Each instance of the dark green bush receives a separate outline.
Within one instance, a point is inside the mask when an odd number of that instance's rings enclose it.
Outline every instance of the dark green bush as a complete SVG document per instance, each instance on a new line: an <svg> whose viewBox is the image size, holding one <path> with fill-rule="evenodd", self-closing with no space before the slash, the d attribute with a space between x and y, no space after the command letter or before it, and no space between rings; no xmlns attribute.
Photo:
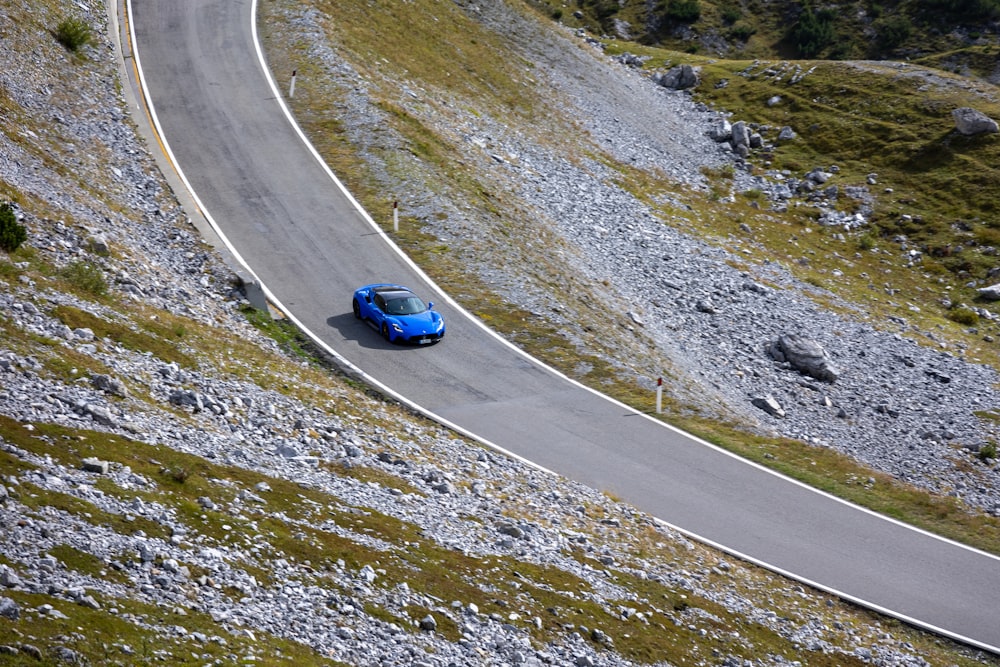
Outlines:
<svg viewBox="0 0 1000 667"><path fill-rule="evenodd" d="M72 52L76 52L93 41L93 35L90 26L84 21L80 19L64 19L57 27L54 34L57 40L68 50Z"/></svg>
<svg viewBox="0 0 1000 667"><path fill-rule="evenodd" d="M747 41L752 35L756 33L756 27L743 20L736 22L728 32L728 35L730 39L741 41Z"/></svg>
<svg viewBox="0 0 1000 667"><path fill-rule="evenodd" d="M589 6L590 12L595 16L598 21L603 22L612 17L619 11L620 7L616 0L588 0L584 6Z"/></svg>
<svg viewBox="0 0 1000 667"><path fill-rule="evenodd" d="M997 458L998 452L996 443L992 442L988 442L979 449L978 455L981 460L986 461Z"/></svg>
<svg viewBox="0 0 1000 667"><path fill-rule="evenodd" d="M979 314L974 310L965 306L958 306L949 310L948 314L948 318L954 322L968 326L976 326L979 322Z"/></svg>
<svg viewBox="0 0 1000 667"><path fill-rule="evenodd" d="M867 251L875 247L877 243L877 239L876 235L870 232L867 232L858 238L858 248Z"/></svg>
<svg viewBox="0 0 1000 667"><path fill-rule="evenodd" d="M882 19L876 20L874 24L876 35L876 47L881 50L886 52L891 51L906 42L911 36L913 31L913 27L909 20L905 17L900 15L895 15Z"/></svg>
<svg viewBox="0 0 1000 667"><path fill-rule="evenodd" d="M700 17L701 8L698 0L669 0L666 5L665 17L671 21L681 23L692 23L698 20Z"/></svg>
<svg viewBox="0 0 1000 667"><path fill-rule="evenodd" d="M9 253L14 251L24 243L27 237L27 231L25 227L17 222L13 209L9 204L5 203L0 206L0 249Z"/></svg>
<svg viewBox="0 0 1000 667"><path fill-rule="evenodd" d="M726 25L732 25L742 18L742 11L738 6L728 5L721 9L721 18Z"/></svg>
<svg viewBox="0 0 1000 667"><path fill-rule="evenodd" d="M831 11L825 9L815 13L810 6L806 6L798 21L793 27L790 34L790 40L802 58L811 58L818 55L833 42L835 37L834 22L835 17Z"/></svg>

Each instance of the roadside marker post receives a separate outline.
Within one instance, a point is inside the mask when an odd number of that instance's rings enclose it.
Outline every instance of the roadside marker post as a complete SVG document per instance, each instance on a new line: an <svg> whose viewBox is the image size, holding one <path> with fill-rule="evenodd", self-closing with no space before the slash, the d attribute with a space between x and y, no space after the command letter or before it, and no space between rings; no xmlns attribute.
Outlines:
<svg viewBox="0 0 1000 667"><path fill-rule="evenodd" d="M394 232L398 232L398 201L393 201L393 228Z"/></svg>
<svg viewBox="0 0 1000 667"><path fill-rule="evenodd" d="M291 80L289 91L289 98L293 98L295 89L296 74L297 70L293 70Z"/></svg>
<svg viewBox="0 0 1000 667"><path fill-rule="evenodd" d="M662 382L663 384L662 377L657 378L656 403L656 410L657 414L662 413Z"/></svg>

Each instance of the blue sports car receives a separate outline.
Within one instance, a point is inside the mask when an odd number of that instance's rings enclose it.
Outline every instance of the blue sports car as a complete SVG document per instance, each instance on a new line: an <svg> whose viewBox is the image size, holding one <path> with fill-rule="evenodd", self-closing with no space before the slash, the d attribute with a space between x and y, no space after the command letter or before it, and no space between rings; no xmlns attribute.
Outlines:
<svg viewBox="0 0 1000 667"><path fill-rule="evenodd" d="M432 344L441 340L445 333L445 325L442 316L436 311L432 310L433 302L426 304L408 288L393 284L371 284L359 288L354 292L352 306L355 317L373 325L387 341L420 344Z"/></svg>

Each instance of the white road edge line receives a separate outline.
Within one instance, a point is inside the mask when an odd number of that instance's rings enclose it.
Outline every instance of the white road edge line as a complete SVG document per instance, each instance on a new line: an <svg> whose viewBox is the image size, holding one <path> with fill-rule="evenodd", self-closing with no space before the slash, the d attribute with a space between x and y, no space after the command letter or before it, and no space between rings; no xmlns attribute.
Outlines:
<svg viewBox="0 0 1000 667"><path fill-rule="evenodd" d="M899 526L1000 562L1000 557L909 525L814 488L728 451L661 421L588 387L528 354L493 331L458 304L413 262L375 222L335 175L303 132L285 103L283 95L275 83L262 51L256 25L257 0L251 0L250 26L258 61L277 102L297 135L332 181L380 237L451 306L485 332L518 354L577 387L596 395L635 415L642 417L696 442L805 489ZM244 269L257 281L266 297L318 346L367 383L415 411L442 425L491 449L543 472L557 476L561 475L483 438L464 428L411 401L368 374L338 353L299 321L268 289L241 256L206 209L175 158L163 133L152 102L148 95L133 24L130 20L129 31L143 99L160 141L185 186L216 234ZM662 520L654 516L655 521L692 539L743 560L866 608L973 647L1000 655L1000 647L995 647L921 621L792 573ZM132 0L124 0L128 15L132 15Z"/></svg>

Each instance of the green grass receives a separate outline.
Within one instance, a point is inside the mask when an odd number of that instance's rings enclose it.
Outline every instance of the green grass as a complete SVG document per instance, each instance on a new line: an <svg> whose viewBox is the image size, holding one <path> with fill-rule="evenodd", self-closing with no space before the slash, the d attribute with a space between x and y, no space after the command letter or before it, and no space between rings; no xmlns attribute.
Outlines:
<svg viewBox="0 0 1000 667"><path fill-rule="evenodd" d="M415 592L445 601L460 600L526 631L539 646L583 627L602 632L604 636L586 635L590 642L612 645L622 656L640 663L665 660L678 665L700 665L700 655L725 650L749 659L763 652L799 659L806 657L801 647L775 630L746 620L707 598L632 574L631 567L607 566L568 546L565 554L604 570L615 584L639 597L602 600L587 582L564 569L506 556L479 557L462 553L425 538L417 526L364 507L355 507L297 482L239 468L215 464L195 456L103 433L44 424L24 425L5 417L0 418L0 433L8 443L71 468L90 455L127 468L152 483L138 490L123 490L103 477L98 486L103 493L161 506L190 530L186 542L205 546L230 546L236 555L251 536L257 553L228 559L229 565L252 573L263 587L290 583L271 579L267 562L280 557L298 566L301 579L334 586L325 573L344 568L354 572L369 564L378 574L374 587L390 587L405 580ZM187 664L186 639L154 636L156 627L177 626L212 637L223 635L229 651L267 656L267 664L337 664L305 648L258 631L252 650L242 635L231 634L193 608L183 614L124 598L112 599L93 593L102 609L92 610L49 596L9 593L9 597L33 609L47 602L71 617L72 626L90 629L87 642L72 642L68 647L100 664L147 664L154 656L169 657L173 664ZM25 482L16 489L12 502L24 503L26 517L57 510L101 528L167 539L164 526L141 517L109 514L67 493L52 493ZM85 576L96 576L128 586L127 563L136 556L126 552L110 563L64 543L48 550L64 567ZM70 621L38 618L28 611L19 620L0 623L0 644L21 645L30 622L32 642L47 654L54 651ZM436 618L438 635L455 642L460 637L458 621L440 608L411 604L405 607L368 605L368 613L413 632L428 613ZM669 544L659 532L616 523L621 533L616 539L641 543L641 557L671 561L684 558L685 549ZM260 482L268 483L263 504L233 504L238 489L253 488ZM851 657L809 653L809 664L850 664ZM737 566L746 585L765 575L752 567ZM222 644L199 643L203 655L221 657ZM371 538L386 542L387 551L366 546ZM196 501L211 496L217 508L204 509ZM850 608L832 606L827 613L852 615ZM326 520L339 527L338 534L323 527ZM129 621L130 614L145 620L142 626ZM738 628L743 639L734 642L733 630ZM591 506L588 511L600 516L604 511ZM112 617L105 611L113 606L119 612ZM191 566L191 580L200 572ZM945 648L928 650L931 657ZM222 487L212 480L228 480Z"/></svg>
<svg viewBox="0 0 1000 667"><path fill-rule="evenodd" d="M519 491L525 480L512 476L505 487L491 490L507 518L532 522L545 531L573 530L587 537L552 554L599 571L613 591L601 591L557 562L526 562L523 557L469 555L433 541L412 521L353 504L303 483L172 450L150 434L148 443L94 430L0 418L0 438L28 454L0 453L0 466L8 477L35 469L32 458L75 469L89 455L146 479L147 485L118 486L110 476L94 478L95 490L123 501L157 505L190 530L182 551L209 545L234 547L230 564L270 587L291 582L273 580L271 562L284 557L293 583L324 586L340 593L331 572L371 565L379 574L373 586L386 602L365 601L367 613L415 634L421 617L435 615L440 635L454 641L461 635L450 601L458 599L521 629L538 649L578 631L591 643L599 640L582 628L600 630L623 656L635 661L695 665L725 654L751 660L768 654L810 665L853 664L846 654L807 650L786 634L785 627L754 623L703 594L635 574L665 567L695 578L701 591L737 590L762 608L774 608L799 624L817 620L830 629L829 641L846 651L879 640L864 628L877 623L933 666L984 664L953 644L812 593L821 604L803 608L802 595L788 582L744 563L721 567L720 554L672 536L614 500L581 502L584 514L524 504ZM455 194L495 222L504 243L518 243L526 232L547 248L561 247L516 215L517 203L462 164L463 150L397 99L399 80L423 81L426 98L443 110L453 103L514 122L546 112L531 83L533 64L507 58L502 43L478 29L450 4L417 0L413 3L338 3L327 28L345 42L381 88L380 110L405 139L406 152L437 171L427 185ZM34 304L72 327L91 327L99 341L238 382L253 382L364 431L412 442L412 429L433 426L397 406L383 403L329 368L294 327L244 313L277 346L259 345L247 331L232 333L227 322L205 323L118 298L113 291L86 284L91 272L67 275L48 261L46 251L23 247L0 263L0 277L10 283L28 279L77 298L78 307ZM199 664L338 665L334 659L266 632L231 632L189 604L160 607L90 591L102 608L95 611L54 594L4 593L23 608L20 620L0 619L0 646L38 647L41 662L23 650L3 664L55 664L55 648L66 645L92 665ZM613 362L592 336L573 341L543 316L515 309L473 279L454 249L422 228L422 221L407 217L398 241L423 263L437 266L436 279L458 297L474 293L486 297L470 309L528 350L570 374L648 412L651 399L634 381L641 372ZM953 528L961 521L936 499L916 496L871 473L801 443L750 438L735 426L710 420L689 405L672 398L668 409L675 423L778 468L850 497L855 494L892 515L923 514ZM321 73L305 63L294 107L335 169L371 211L386 204L384 191L336 119L338 97L323 87ZM97 529L166 538L166 527L143 516L109 513L66 489L54 491L26 482L8 487L26 522L42 523L55 512ZM8 314L0 314L0 332L6 349L39 360L44 374L67 383L108 369L89 357L19 327ZM114 213L114 185L61 162L63 140L10 104L0 124L20 123L43 138L39 163L72 179ZM418 500L425 493L417 480L375 463L351 466L326 458L321 438L312 433L321 462L315 473L396 490ZM100 559L64 541L48 550L70 574L127 585L131 552ZM755 224L752 194L735 215L692 197L691 231L722 239L742 219ZM172 410L183 427L198 418L143 395L143 378L123 378L132 389L126 408ZM0 193L30 208L38 219L63 219L65 213L0 181ZM661 179L617 164L622 183L644 198L665 185ZM20 27L52 23L52 2L40 2L18 16ZM432 604L395 605L390 590L402 582ZM299 63L302 45L289 40L286 51L269 48L272 65ZM434 447L419 439L408 463L435 464ZM962 528L996 548L996 526L986 522ZM546 140L557 144L570 124L555 121L536 130ZM462 515L470 535L482 538L491 516ZM263 503L235 501L238 492L266 481ZM391 169L415 178L423 175L397 154L386 161ZM606 540L625 550L610 565L599 557ZM642 334L629 332L614 344L642 347ZM69 617L67 621L33 611L48 603ZM698 229L699 220L719 214L719 227ZM1 562L28 576L10 556L0 553ZM219 593L238 601L243 593L226 587ZM193 579L206 573L181 559ZM717 174L720 193L733 174ZM217 509L202 508L202 496L211 496ZM806 240L803 221L788 222ZM206 643L190 639L196 631L210 638ZM472 469L460 489L476 480ZM192 583L184 595L198 596ZM557 272L542 279L563 280Z"/></svg>
<svg viewBox="0 0 1000 667"><path fill-rule="evenodd" d="M974 104L997 117L1000 107L963 88L924 87L922 79L879 68L827 62L777 63L711 59L618 41L606 43L609 54L626 51L652 56L651 65L690 63L699 66L703 82L695 92L700 101L776 131L788 123L799 129L800 139L753 158L756 169L789 169L801 175L815 166L838 165L837 185L865 184L869 173L878 173L876 217L871 229L841 240L818 225L808 207L782 215L765 209L758 193L749 192L730 204L720 201L731 186L732 170L707 172L717 196L681 192L660 176L598 157L621 173L619 184L654 206L664 190L691 206L680 225L685 231L726 246L745 235L740 225L752 227L756 261L777 261L820 289L812 297L824 305L852 315L862 309L874 326L897 330L888 318L904 318L915 328L935 331L949 340L971 360L1000 365L997 350L980 336L997 331L994 324L973 335L935 302L946 284L954 297L974 300L966 273L984 275L992 260L973 247L966 253L969 267L930 258L914 269L883 261L894 236L904 230L912 244L929 249L954 242L955 219L965 219L984 235L976 219L988 219L996 188L990 187L1000 170L1000 141L951 137L951 107ZM770 442L751 435L737 425L714 420L682 399L683 391L670 402L667 419L723 447L859 504L995 553L1000 553L997 519L965 511L953 501L898 484L845 457L795 441ZM512 109L530 109L537 91L526 85L520 101L512 101L511 76L479 65L492 48L460 50L446 69L427 51L450 41L485 43L490 39L460 16L437 25L433 41L397 32L393 40L374 39L374 33L404 12L433 13L419 2L405 8L365 8L366 24L351 7L339 7L334 31L341 47L369 63L389 61L393 76L373 69L366 72L374 90L402 75L416 89L442 91L479 108L481 113L504 115ZM478 295L465 305L479 318L534 355L570 375L643 411L651 410L649 393L636 387L632 369L608 363L601 341L589 340L584 346L536 314L519 311L478 281L465 265L461 251L444 245L418 220L404 219L395 240L453 296ZM501 224L519 225L516 201L493 202L473 173L456 165L461 150L451 140L393 103L381 102L394 126L428 168L428 187L450 192ZM336 124L336 90L315 82L316 94L297 95L292 107L329 163L370 211L382 207L379 184ZM416 58L395 62L391 54L405 44L439 66L426 69ZM296 56L276 40L268 42L268 59L291 62ZM552 116L542 132L550 140L568 127ZM976 182L974 197L954 194L956 183ZM903 213L923 221L913 228L899 229ZM897 298L887 298L882 284L903 290ZM769 107L763 101L780 94L783 103ZM907 300L921 304L920 314L906 308ZM507 235L510 243L524 243L526 236ZM812 72L791 85L793 73ZM411 177L401 166L395 178ZM893 188L893 197L882 197L884 188ZM874 487L857 481L878 478ZM753 264L740 268L754 273Z"/></svg>
<svg viewBox="0 0 1000 667"><path fill-rule="evenodd" d="M167 664L193 667L208 664L242 664L243 658L277 666L309 665L335 667L344 663L322 657L300 644L259 632L253 637L223 629L206 613L190 609L182 615L173 610L125 598L120 599L97 597L101 608L95 609L49 595L7 590L4 594L23 609L19 620L0 619L0 645L18 648L17 654L4 654L4 665L15 667L66 664L57 657L59 648L68 648L87 664L117 666ZM67 618L36 612L42 605L50 605ZM200 642L192 638L195 633L202 633L209 641ZM25 647L37 649L42 659L36 659ZM172 630L182 626L187 632L180 636ZM108 608L114 608L117 613L109 613Z"/></svg>
<svg viewBox="0 0 1000 667"><path fill-rule="evenodd" d="M197 365L191 356L180 351L178 343L184 339L184 328L171 329L160 326L155 327L156 334L148 333L133 327L129 323L115 321L108 317L99 317L90 312L70 306L58 306L51 313L72 330L83 328L91 330L97 339L109 338L125 348L139 353L148 352L167 363L175 363L184 368L192 369Z"/></svg>

